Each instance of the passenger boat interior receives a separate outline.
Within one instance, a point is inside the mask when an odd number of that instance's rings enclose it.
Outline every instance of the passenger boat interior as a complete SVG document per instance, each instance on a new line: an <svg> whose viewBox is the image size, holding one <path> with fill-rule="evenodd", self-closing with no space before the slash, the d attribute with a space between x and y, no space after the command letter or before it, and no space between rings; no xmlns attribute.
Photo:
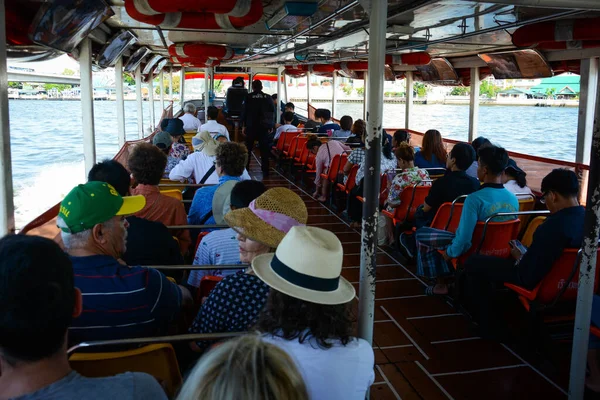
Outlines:
<svg viewBox="0 0 600 400"><path fill-rule="evenodd" d="M368 81L364 101L370 141L405 127L412 135L412 146L420 146L423 134L410 123L414 82L471 87L469 127L465 127L465 143L478 136L479 85L490 74L497 79L532 79L570 72L582 75L576 161L569 162L516 153L509 154L528 173L529 185L537 195L522 203L521 227L512 235L525 243L543 215L541 179L554 168L574 169L581 180L581 201L589 207L590 224L598 224L597 192L600 143L600 103L597 99L600 49L600 2L593 0L394 0L385 2L376 0L224 0L220 2L172 0L77 0L58 2L0 0L0 32L0 47L0 143L3 157L0 170L1 233L15 233L10 148L6 59L28 62L48 60L66 53L80 62L85 171L96 163L91 71L113 67L117 78L117 110L121 149L113 158L127 166L127 157L138 143L151 141L162 119L177 116L185 103L192 102L203 112L210 105L222 107L226 99L214 99L211 91L218 76L243 76L247 83L254 79L275 80L279 101L287 101L285 79L318 75L336 80L338 76ZM352 308L358 323L357 334L373 342L376 379L369 392L370 399L565 399L595 398L583 388L592 293L597 289L596 259L598 232L590 228L582 253L571 254L562 285L544 302L536 294L506 287L500 297L507 305L511 335L501 341L485 340L473 333L473 322L451 296L425 296L427 283L393 245L377 246L376 225L364 218L361 230L351 228L343 213L350 188L337 180L342 158L324 177L331 186L331 199L321 203L311 196L315 157L305 149L306 133L299 131L281 135L269 175L263 179L258 151L253 152L249 172L253 179L262 180L267 187L286 187L299 195L308 207L308 225L324 228L338 236L344 248L343 276L351 282L358 292ZM122 342L159 354L160 363L141 358L129 362L116 351L113 363L78 355L81 349L100 351L106 343L83 343L71 349L72 366L84 375L99 376L130 370L147 371L167 382L167 392L173 397L183 379L171 346L192 338L179 335ZM161 116L150 115L154 132L146 137L143 116L138 112L139 141L125 141L122 73L135 77L140 111L142 82L150 85L149 100L154 102L153 79L180 75L180 104L168 105ZM405 126L382 126L382 81L406 79ZM22 228L18 234L39 235L60 240L56 219L59 209L57 204ZM396 223L410 222L420 201L416 185L401 209L386 215ZM365 211L378 209L385 185L378 181L364 197ZM203 99L186 96L186 80L205 79ZM238 118L226 118L221 111L220 120L229 127L233 141L244 141ZM479 247L506 248L506 242L485 241L485 230ZM163 189L191 189L185 183L165 181ZM455 221L450 213L440 225L447 228ZM307 118L315 116L308 92ZM332 99L333 117L337 119L335 93ZM445 140L448 151L459 141ZM377 35L377 25L385 28Z"/></svg>

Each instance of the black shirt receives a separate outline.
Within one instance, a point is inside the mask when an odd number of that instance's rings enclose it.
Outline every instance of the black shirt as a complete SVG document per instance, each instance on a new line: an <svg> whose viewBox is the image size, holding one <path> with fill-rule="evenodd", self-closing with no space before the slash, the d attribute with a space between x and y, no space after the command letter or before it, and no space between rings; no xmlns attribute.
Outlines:
<svg viewBox="0 0 600 400"><path fill-rule="evenodd" d="M428 195L425 200L425 201L432 209L424 215L430 216L432 220L437 211L442 204L446 202L451 202L461 195L467 195L474 192L480 188L480 183L477 179L467 175L465 171L448 171L446 175L434 181Z"/></svg>
<svg viewBox="0 0 600 400"><path fill-rule="evenodd" d="M585 209L582 205L563 209L549 216L536 230L533 237L532 243L527 252L520 261L518 269L521 282L526 288L532 288L536 286L550 270L553 264L562 254L564 249L569 248L579 248L583 240L583 232Z"/></svg>
<svg viewBox="0 0 600 400"><path fill-rule="evenodd" d="M253 92L247 95L245 100L241 119L243 126L256 130L268 130L273 128L274 122L274 116L275 108L271 97L261 91Z"/></svg>

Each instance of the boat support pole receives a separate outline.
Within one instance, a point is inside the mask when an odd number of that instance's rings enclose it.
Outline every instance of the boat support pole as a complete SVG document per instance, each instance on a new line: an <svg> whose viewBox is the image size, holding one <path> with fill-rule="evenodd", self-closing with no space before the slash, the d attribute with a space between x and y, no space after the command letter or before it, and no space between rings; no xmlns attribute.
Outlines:
<svg viewBox="0 0 600 400"><path fill-rule="evenodd" d="M172 103L174 98L173 93L173 67L171 66L169 70L169 75L168 79L169 85L169 97Z"/></svg>
<svg viewBox="0 0 600 400"><path fill-rule="evenodd" d="M600 92L597 85L597 89L593 130L593 135L591 144L589 182L588 186L584 228L583 250L580 264L579 283L577 294L576 309L570 371L569 400L578 400L584 398L586 370L591 312L594 293L594 285L596 270L596 263L600 223L600 100L598 96Z"/></svg>
<svg viewBox="0 0 600 400"><path fill-rule="evenodd" d="M123 77L123 58L120 56L115 65L115 73L116 95L117 121L118 134L118 138L119 148L122 148L126 140L125 121L124 100Z"/></svg>
<svg viewBox="0 0 600 400"><path fill-rule="evenodd" d="M366 121L367 119L368 99L368 78L369 74L368 71L364 71L363 88L363 120Z"/></svg>
<svg viewBox="0 0 600 400"><path fill-rule="evenodd" d="M285 103L289 102L288 93L287 78L288 80L287 75L284 74L283 84L284 86L284 91Z"/></svg>
<svg viewBox="0 0 600 400"><path fill-rule="evenodd" d="M13 233L15 231L13 186L10 135L8 94L8 80L7 61L5 11L4 0L0 0L0 180L3 184L0 184L0 236Z"/></svg>
<svg viewBox="0 0 600 400"><path fill-rule="evenodd" d="M141 70L141 66L138 66L135 73L136 89L137 116L138 138L140 139L144 137L143 114L143 106L142 101L143 103L142 91Z"/></svg>
<svg viewBox="0 0 600 400"><path fill-rule="evenodd" d="M599 58L581 59L581 68L580 72L581 84L581 88L579 104L576 151L576 162L589 165L590 161L590 155L589 150L592 144L592 139L594 120L595 101L597 93L599 66Z"/></svg>
<svg viewBox="0 0 600 400"><path fill-rule="evenodd" d="M471 143L477 134L478 128L479 104L480 86L480 82L479 67L474 67L470 69L470 97L469 120L468 142Z"/></svg>
<svg viewBox="0 0 600 400"><path fill-rule="evenodd" d="M204 110L205 120L202 122L205 123L209 120L207 120L208 113L210 88L209 86L210 78L210 69L209 67L205 67L204 72Z"/></svg>
<svg viewBox="0 0 600 400"><path fill-rule="evenodd" d="M282 101L281 84L282 71L282 67L278 66L277 69L277 84L276 88L277 98L277 105L275 106L276 124L279 123L280 105Z"/></svg>
<svg viewBox="0 0 600 400"><path fill-rule="evenodd" d="M182 66L180 72L180 86L179 90L180 96L180 108L183 108L184 102L185 79L185 67Z"/></svg>
<svg viewBox="0 0 600 400"><path fill-rule="evenodd" d="M162 68L159 74L160 95L161 109L162 110L166 109L165 108L164 101L165 101L164 94L164 76Z"/></svg>
<svg viewBox="0 0 600 400"><path fill-rule="evenodd" d="M149 74L148 79L149 102L150 112L150 134L152 134L153 133L156 126L155 116L154 97L154 75L152 70Z"/></svg>
<svg viewBox="0 0 600 400"><path fill-rule="evenodd" d="M383 117L383 103L384 67L386 43L387 2L383 1L371 1L369 36L369 57L368 61L369 93L367 116L367 126L364 186L364 197L362 226L358 322L358 335L371 344L373 337L373 329L375 305L377 239L379 194L380 190L381 148Z"/></svg>
<svg viewBox="0 0 600 400"><path fill-rule="evenodd" d="M333 71L332 76L333 74L332 89L332 100L331 113L333 119L335 117L335 113L337 102L337 71Z"/></svg>
<svg viewBox="0 0 600 400"><path fill-rule="evenodd" d="M92 77L92 56L91 39L86 38L81 42L80 49L80 57L81 95L82 116L83 138L84 161L85 167L85 176L92 168L96 161L94 118L94 112L93 105L94 99Z"/></svg>
<svg viewBox="0 0 600 400"><path fill-rule="evenodd" d="M311 103L311 74L309 70L306 75L307 83L307 115L311 115L309 113L309 107Z"/></svg>
<svg viewBox="0 0 600 400"><path fill-rule="evenodd" d="M412 110L414 93L413 92L414 87L413 76L413 72L408 70L405 74L406 78L405 109L405 129L410 129L410 118Z"/></svg>

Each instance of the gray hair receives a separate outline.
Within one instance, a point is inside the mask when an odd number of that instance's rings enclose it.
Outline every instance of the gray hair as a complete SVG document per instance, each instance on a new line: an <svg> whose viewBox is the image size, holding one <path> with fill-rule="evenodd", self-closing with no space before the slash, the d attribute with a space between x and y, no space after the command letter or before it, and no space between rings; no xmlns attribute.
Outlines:
<svg viewBox="0 0 600 400"><path fill-rule="evenodd" d="M192 113L192 114L196 112L196 106L192 103L186 103L183 108L184 112L188 113Z"/></svg>
<svg viewBox="0 0 600 400"><path fill-rule="evenodd" d="M61 230L61 236L64 246L67 251L77 249L85 248L88 243L92 233L92 229L88 229L77 233L71 233L63 231L62 228L66 228L68 227L65 221L59 216L57 219L57 225Z"/></svg>

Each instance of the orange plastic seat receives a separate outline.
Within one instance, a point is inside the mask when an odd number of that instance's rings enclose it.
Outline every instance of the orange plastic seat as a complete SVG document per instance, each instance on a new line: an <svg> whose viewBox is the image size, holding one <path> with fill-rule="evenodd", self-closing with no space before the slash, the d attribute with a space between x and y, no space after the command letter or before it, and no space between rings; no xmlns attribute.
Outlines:
<svg viewBox="0 0 600 400"><path fill-rule="evenodd" d="M538 227L546 220L546 217L540 216L531 220L526 229L521 239L521 243L526 247L530 247L533 240L533 236Z"/></svg>
<svg viewBox="0 0 600 400"><path fill-rule="evenodd" d="M600 328L596 327L592 325L591 327L590 325L590 333L599 338L600 338Z"/></svg>
<svg viewBox="0 0 600 400"><path fill-rule="evenodd" d="M199 246L200 245L203 238L211 232L202 232L198 235L196 243L195 250L194 254L198 254L197 253Z"/></svg>
<svg viewBox="0 0 600 400"><path fill-rule="evenodd" d="M534 195L530 195L529 198L523 199L519 199L519 211L531 211L534 209L536 200ZM521 222L521 226L519 236L523 235L523 234L527 228L529 222L531 218L531 215L519 215L518 217Z"/></svg>
<svg viewBox="0 0 600 400"><path fill-rule="evenodd" d="M107 377L126 372L143 372L152 375L163 385L169 398L173 398L182 383L182 378L174 349L170 343L148 345L132 350L110 352L92 353L74 353L69 358L69 362L73 370L86 377Z"/></svg>
<svg viewBox="0 0 600 400"><path fill-rule="evenodd" d="M196 293L196 301L199 305L202 298L207 297L210 293L223 278L222 276L217 276L207 275L203 276L200 282L200 285Z"/></svg>
<svg viewBox="0 0 600 400"><path fill-rule="evenodd" d="M166 190L160 190L160 193L163 195L177 199L180 201L184 200L183 199L182 191L178 189L170 189Z"/></svg>
<svg viewBox="0 0 600 400"><path fill-rule="evenodd" d="M427 186L418 184L411 187L413 188L407 187L401 192L400 199L400 205L394 209L393 213L386 210L382 211L382 213L392 219L394 225L401 223L414 221L415 213L418 206L424 203L425 199L429 193L431 186Z"/></svg>

